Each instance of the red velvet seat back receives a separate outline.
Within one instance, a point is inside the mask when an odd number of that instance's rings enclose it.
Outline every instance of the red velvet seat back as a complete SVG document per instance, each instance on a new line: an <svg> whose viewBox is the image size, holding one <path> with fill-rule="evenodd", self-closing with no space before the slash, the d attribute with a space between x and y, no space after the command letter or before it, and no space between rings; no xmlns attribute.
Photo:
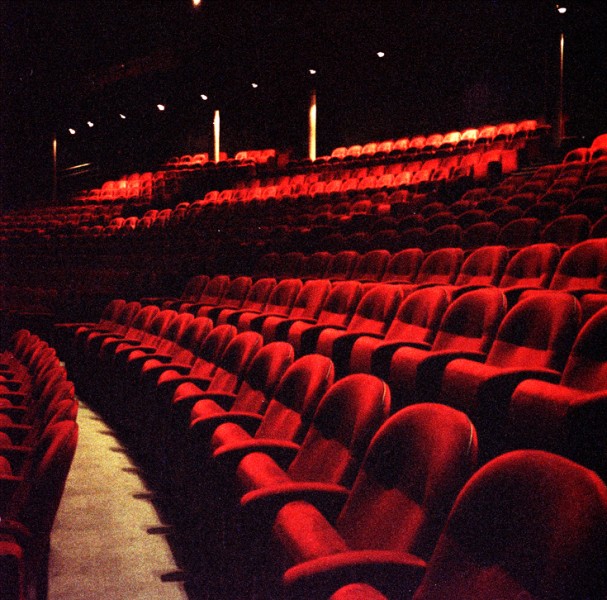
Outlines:
<svg viewBox="0 0 607 600"><path fill-rule="evenodd" d="M499 328L496 339L491 348L485 363L503 369L510 368L547 368L562 371L579 326L581 311L578 301L572 295L555 293L539 295L520 301L506 314Z"/></svg>
<svg viewBox="0 0 607 600"><path fill-rule="evenodd" d="M562 256L550 285L550 290L586 290L607 291L607 238L584 241L572 247Z"/></svg>
<svg viewBox="0 0 607 600"><path fill-rule="evenodd" d="M347 501L336 522L336 528L351 549L377 549L405 551L427 559L430 555L443 527L455 498L476 467L477 453L477 441L474 427L466 415L449 407L437 404L420 404L403 409L390 418L380 429L373 439Z"/></svg>
<svg viewBox="0 0 607 600"><path fill-rule="evenodd" d="M508 249L504 246L487 246L478 249L471 253L462 265L460 272L455 281L455 285L459 286L468 285L497 285L504 271L508 258Z"/></svg>
<svg viewBox="0 0 607 600"><path fill-rule="evenodd" d="M295 458L288 469L289 476L295 481L319 481L336 483L349 486L353 481L367 447L372 437L387 417L390 409L390 392L388 386L379 379L369 375L355 374L344 378L333 385L321 400L309 429Z"/></svg>
<svg viewBox="0 0 607 600"><path fill-rule="evenodd" d="M506 270L499 283L499 287L504 288L518 287L541 288L547 288L554 273L560 257L560 252L556 244L536 244L520 249L510 260L506 266Z"/></svg>
<svg viewBox="0 0 607 600"><path fill-rule="evenodd" d="M346 330L350 333L373 333L384 334L392 321L401 302L403 297L402 292L398 286L394 286L387 284L379 284L367 292L362 298Z"/></svg>
<svg viewBox="0 0 607 600"><path fill-rule="evenodd" d="M270 402L260 425L255 434L256 438L282 439L299 442L307 430L320 400L334 382L334 370L332 362L326 357L320 355L312 354L301 358L291 365L284 374Z"/></svg>
<svg viewBox="0 0 607 600"><path fill-rule="evenodd" d="M441 322L432 347L432 351L445 351L450 350L461 351L482 352L486 353L491 345L506 311L506 299L499 290L488 288L467 292L455 300L446 310Z"/></svg>
<svg viewBox="0 0 607 600"><path fill-rule="evenodd" d="M242 384L230 410L246 412L262 412L266 407L286 369L291 365L294 359L294 351L291 345L285 342L274 342L261 348L250 362Z"/></svg>
<svg viewBox="0 0 607 600"><path fill-rule="evenodd" d="M435 600L449 598L473 598L477 600L534 598L538 600L570 600L576 598L603 598L607 592L607 571L605 567L605 549L607 545L607 488L596 474L564 458L541 451L517 451L498 457L477 472L460 493L429 564L424 580L414 596L414 600Z"/></svg>
<svg viewBox="0 0 607 600"><path fill-rule="evenodd" d="M460 248L441 248L434 251L427 255L422 264L415 280L415 284L450 284L454 282L459 272L463 259L463 250Z"/></svg>

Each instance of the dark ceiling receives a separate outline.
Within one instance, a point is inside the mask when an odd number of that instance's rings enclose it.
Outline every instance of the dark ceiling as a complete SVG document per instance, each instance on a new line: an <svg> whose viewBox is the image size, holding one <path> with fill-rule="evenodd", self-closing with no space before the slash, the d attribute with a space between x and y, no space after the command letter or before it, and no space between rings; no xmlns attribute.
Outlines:
<svg viewBox="0 0 607 600"><path fill-rule="evenodd" d="M51 139L57 133L60 166L91 160L99 166L101 178L121 172L150 168L172 154L210 150L212 111L221 108L223 146L231 154L245 148L278 147L302 156L306 143L306 108L311 87L318 89L319 153L328 153L335 146L525 118L554 119L558 81L559 32L565 26L565 108L568 115L568 134L589 137L607 129L607 2L575 0L561 19L550 0L400 0L349 1L339 0L206 0L195 10L190 0L49 0L0 0L2 27L1 85L2 103L2 191L8 205L48 191ZM166 103L167 110L160 114L155 104Z"/></svg>

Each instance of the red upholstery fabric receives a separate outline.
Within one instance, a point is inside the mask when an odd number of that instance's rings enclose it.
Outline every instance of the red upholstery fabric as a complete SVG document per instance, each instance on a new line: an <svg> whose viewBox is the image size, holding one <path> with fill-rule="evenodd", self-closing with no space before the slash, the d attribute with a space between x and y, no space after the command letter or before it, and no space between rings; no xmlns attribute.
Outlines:
<svg viewBox="0 0 607 600"><path fill-rule="evenodd" d="M216 324L228 324L231 317L234 321L242 311L252 311L260 313L265 305L272 290L276 284L275 278L263 278L256 281L250 289L244 301L239 309L227 308L220 311L216 318Z"/></svg>
<svg viewBox="0 0 607 600"><path fill-rule="evenodd" d="M362 295L362 287L360 283L355 281L337 282L332 288L315 323L299 320L293 323L289 328L287 339L294 347L297 355L313 352L319 334L326 327L340 327L345 329L352 317Z"/></svg>
<svg viewBox="0 0 607 600"><path fill-rule="evenodd" d="M605 409L607 401L607 308L603 308L592 317L579 332L558 384L532 379L525 380L516 387L509 408L507 442L510 448L535 448L559 453L591 468L603 475L607 474L607 453L605 431Z"/></svg>
<svg viewBox="0 0 607 600"><path fill-rule="evenodd" d="M392 354L402 345L420 345L425 348L431 345L443 314L449 303L449 294L442 286L417 290L409 295L401 304L383 339L363 335L354 342L350 355L349 366L349 373L362 372L371 373L374 364L376 368L374 373L379 376L384 376L388 372L388 368ZM382 369L383 364L386 368Z"/></svg>
<svg viewBox="0 0 607 600"><path fill-rule="evenodd" d="M215 429L211 442L214 458L225 463L227 459L233 462L243 455L256 450L256 440L261 441L270 439L285 440L300 443L308 429L320 400L331 386L334 379L334 369L331 361L324 356L312 354L302 357L296 361L285 371L263 416L258 422L252 435L243 427L249 423L240 425L236 422L226 422Z"/></svg>
<svg viewBox="0 0 607 600"><path fill-rule="evenodd" d="M431 558L424 580L414 596L414 600L426 600L469 597L477 600L534 598L538 600L571 600L575 598L603 598L607 590L604 549L607 545L607 490L603 482L592 472L566 459L542 451L518 451L496 458L474 475L461 492L454 506L445 529Z"/></svg>
<svg viewBox="0 0 607 600"><path fill-rule="evenodd" d="M215 396L210 392L194 404L190 416L190 431L199 446L201 441L206 447L215 428L225 422L255 414L263 414L267 408L275 389L286 370L292 364L294 357L293 348L286 342L274 342L262 348L258 351L248 367L237 393L228 398L225 394Z"/></svg>
<svg viewBox="0 0 607 600"><path fill-rule="evenodd" d="M475 429L465 415L442 405L424 404L405 409L392 416L374 436L345 505L332 525L315 506L301 501L287 504L278 513L272 531L291 568L285 572L284 581L289 588L297 588L298 597L317 594L323 598L349 581L366 581L384 590L394 585L405 586L405 582L390 582L391 569L383 573L377 551L408 553L427 559L434 548L455 498L476 466L477 446Z"/></svg>
<svg viewBox="0 0 607 600"><path fill-rule="evenodd" d="M387 331L395 315L403 297L400 287L387 284L378 284L371 289L362 297L350 322L345 330L329 327L322 330L316 343L315 351L331 358L335 364L338 376L342 376L347 372L351 348L355 340L362 335L371 335L383 337Z"/></svg>
<svg viewBox="0 0 607 600"><path fill-rule="evenodd" d="M264 320L269 316L286 316L288 315L295 300L303 285L301 281L297 279L283 279L273 288L263 309L260 314L254 311L244 310L237 314L237 318L229 319L231 323L235 324L239 332L250 330L260 331Z"/></svg>
<svg viewBox="0 0 607 600"><path fill-rule="evenodd" d="M580 324L581 309L578 301L571 294L555 293L535 296L521 301L510 310L502 321L495 339L483 364L467 359L455 359L448 364L444 372L439 397L440 401L463 410L472 417L481 437L481 449L490 452L497 451L495 445L499 448L501 432L510 398L517 384L527 378L540 378L551 381L558 381Z"/></svg>
<svg viewBox="0 0 607 600"><path fill-rule="evenodd" d="M297 320L310 321L316 321L326 299L331 289L331 283L327 280L309 280L303 284L298 294L288 315L286 316L271 315L265 318L261 328L261 332L266 342L281 340L285 340L290 326Z"/></svg>
<svg viewBox="0 0 607 600"><path fill-rule="evenodd" d="M390 409L390 393L386 384L370 375L357 374L346 377L334 384L321 400L305 437L300 446L290 447L297 452L285 472L270 455L260 452L254 452L244 457L238 466L236 475L241 488L245 493L240 503L249 509L274 512L283 504L291 500L304 497L299 492L307 487L304 482L312 482L350 486L353 482L370 440L386 418ZM266 448L262 452L272 452L272 448Z"/></svg>
<svg viewBox="0 0 607 600"><path fill-rule="evenodd" d="M521 249L511 258L506 267L506 270L498 285L506 295L511 306L517 301L520 293L527 289L548 288L560 257L559 247L554 244L535 244Z"/></svg>
<svg viewBox="0 0 607 600"><path fill-rule="evenodd" d="M437 398L444 370L447 364L456 358L475 356L483 359L494 340L499 326L506 312L506 301L502 293L496 289L488 288L465 293L450 304L443 316L431 349L407 347L397 350L390 361L388 378L394 395L393 401L396 406L410 405L419 402L432 402ZM374 373L378 372L381 365L374 366Z"/></svg>
<svg viewBox="0 0 607 600"><path fill-rule="evenodd" d="M253 283L251 277L243 276L231 280L225 292L217 306L203 305L194 304L188 307L189 312L193 312L197 316L207 316L215 320L223 309L239 309L245 300Z"/></svg>

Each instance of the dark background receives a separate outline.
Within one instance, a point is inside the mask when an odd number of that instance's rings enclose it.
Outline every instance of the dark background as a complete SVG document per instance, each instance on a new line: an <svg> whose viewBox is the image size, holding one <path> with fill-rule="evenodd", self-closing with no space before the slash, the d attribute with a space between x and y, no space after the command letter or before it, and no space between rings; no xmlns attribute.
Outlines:
<svg viewBox="0 0 607 600"><path fill-rule="evenodd" d="M196 10L189 0L46 0L1 0L1 189L3 206L14 207L50 199L53 133L57 133L59 168L90 161L97 170L87 179L60 182L61 188L84 187L130 172L151 169L169 156L212 150L212 115L215 108L222 109L222 148L232 157L238 150L273 147L304 157L307 145L307 108L311 87L318 89L318 154L328 154L336 146L457 129L526 118L554 120L558 86L559 34L565 30L565 93L566 133L581 145L589 145L594 136L607 130L607 3L602 1L568 1L566 16L560 17L552 0L376 0L362 3L355 0L204 0ZM168 107L162 114L155 107L160 101Z"/></svg>

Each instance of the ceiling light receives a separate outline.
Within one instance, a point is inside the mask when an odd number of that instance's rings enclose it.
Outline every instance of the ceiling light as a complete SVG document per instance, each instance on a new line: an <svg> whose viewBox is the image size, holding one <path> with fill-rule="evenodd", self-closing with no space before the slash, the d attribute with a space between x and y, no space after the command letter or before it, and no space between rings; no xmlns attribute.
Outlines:
<svg viewBox="0 0 607 600"><path fill-rule="evenodd" d="M164 111L165 109L165 105L163 104L157 104L157 107L159 111Z"/></svg>
<svg viewBox="0 0 607 600"><path fill-rule="evenodd" d="M251 85L254 89L257 89L258 88L258 84L253 82Z"/></svg>
<svg viewBox="0 0 607 600"><path fill-rule="evenodd" d="M192 3L195 8L199 7L201 5L202 1L203 0L192 0Z"/></svg>
<svg viewBox="0 0 607 600"><path fill-rule="evenodd" d="M383 58L385 55L385 53L383 51L379 51L378 53L377 51L377 55L379 58Z"/></svg>
<svg viewBox="0 0 607 600"><path fill-rule="evenodd" d="M309 73L312 75L314 75L318 72L314 69L309 69Z"/></svg>
<svg viewBox="0 0 607 600"><path fill-rule="evenodd" d="M76 134L76 130L72 128L69 128L68 130L71 135L75 135Z"/></svg>
<svg viewBox="0 0 607 600"><path fill-rule="evenodd" d="M208 100L208 96L205 94L201 94L200 96L202 100L206 101Z"/></svg>
<svg viewBox="0 0 607 600"><path fill-rule="evenodd" d="M91 121L87 121L87 124L89 128L92 128L94 125L95 124Z"/></svg>
<svg viewBox="0 0 607 600"><path fill-rule="evenodd" d="M124 120L125 118L126 120L126 114L125 116L122 112L121 114L120 112L119 117Z"/></svg>
<svg viewBox="0 0 607 600"><path fill-rule="evenodd" d="M561 14L565 14L567 10L567 8L566 7L557 5L557 11Z"/></svg>

